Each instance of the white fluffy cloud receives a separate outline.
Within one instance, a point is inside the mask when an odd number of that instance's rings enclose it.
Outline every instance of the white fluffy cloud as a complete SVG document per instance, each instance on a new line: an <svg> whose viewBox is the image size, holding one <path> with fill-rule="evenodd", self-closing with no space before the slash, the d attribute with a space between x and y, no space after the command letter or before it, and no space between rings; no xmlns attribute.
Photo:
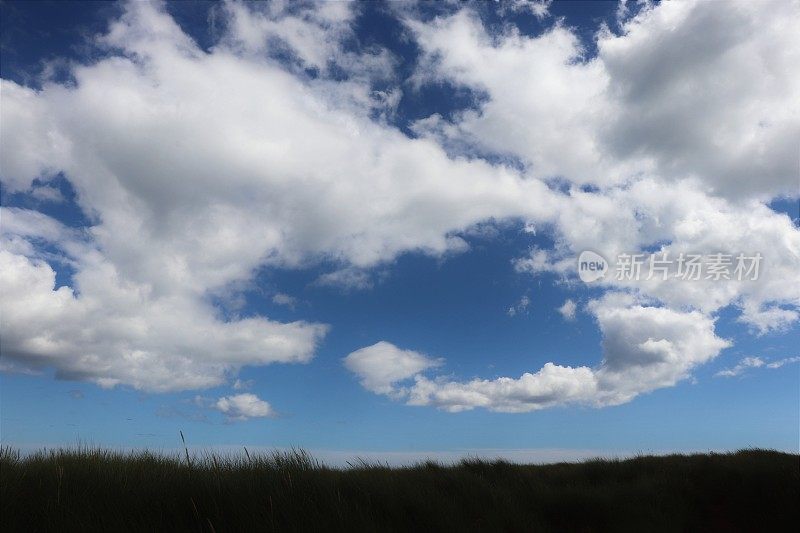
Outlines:
<svg viewBox="0 0 800 533"><path fill-rule="evenodd" d="M404 400L410 405L431 405L454 413L479 407L495 411L522 412L569 404L583 404L597 406L614 405L627 402L641 394L672 385L688 377L691 369L715 357L729 342L714 335L714 321L697 312L678 312L664 308L640 305L625 294L611 294L602 299L593 301L589 307L594 314L603 335L603 361L595 368L561 366L550 361L535 373L526 373L518 378L503 377L492 380L477 379L461 382L442 377L430 379L423 375L423 365L406 365L405 370L380 381L380 387L366 383L361 369L348 364L349 368L362 378L362 385L373 392ZM366 348L349 355L346 361L365 350L369 352L369 368L388 369L395 367L396 353L406 353L389 343L381 342L381 349ZM413 377L415 382L411 387L399 387L396 382Z"/></svg>
<svg viewBox="0 0 800 533"><path fill-rule="evenodd" d="M259 55L280 56L289 56L289 64L298 69L312 69L324 75L330 74L333 69L340 69L346 72L350 78L376 78L387 79L393 77L395 60L386 49L376 48L354 52L345 46L346 41L354 38L353 23L361 7L357 2L315 0L300 2L283 1L251 3L228 0L222 4L223 18L228 30L221 39L225 47L257 60ZM372 104L384 104L394 96L385 94Z"/></svg>
<svg viewBox="0 0 800 533"><path fill-rule="evenodd" d="M229 420L246 420L252 418L260 418L274 416L274 412L269 403L259 398L255 394L249 393L243 393L241 394L228 396L219 398L214 405L214 408L226 415Z"/></svg>
<svg viewBox="0 0 800 533"><path fill-rule="evenodd" d="M680 253L762 253L764 267L758 281L728 282L649 279L626 283L608 279L598 285L613 291L625 290L634 296L611 293L589 305L603 334L603 360L597 368L571 368L552 363L521 377L461 382L418 375L406 401L455 411L477 407L507 411L524 411L568 403L615 404L657 388L673 385L730 344L714 334L713 313L731 304L740 307L742 320L760 334L793 326L800 315L800 232L786 215L774 213L763 202L781 194L797 195L797 139L800 132L800 75L792 66L800 61L800 46L790 26L800 13L799 2L760 4L736 2L724 10L709 2L674 2L644 7L637 16L624 21L619 35L604 29L597 34L598 56L587 61L575 32L559 24L539 37L526 37L511 29L502 35L491 35L469 9L431 21L406 20L424 52L418 82L445 80L485 94L480 110L467 110L448 122L436 115L418 122L415 130L458 151L477 149L521 160L528 176L566 181L569 191L559 199L553 227L557 240L555 250L536 249L515 263L518 270L536 274L546 270L574 276L576 254L587 249L599 251L615 266L616 254L654 248L675 258ZM560 310L567 318L575 313L569 305Z"/></svg>
<svg viewBox="0 0 800 533"><path fill-rule="evenodd" d="M736 202L708 196L689 183L667 184L654 179L644 179L623 188L613 189L604 194L570 191L568 208L560 212L556 232L560 239L555 250L533 250L529 256L516 262L517 269L535 274L545 271L553 271L566 275L574 275L577 255L584 250L595 250L610 262L610 273L598 284L607 288L632 290L656 298L675 309L692 308L711 313L732 304L742 308L741 320L761 333L788 327L797 320L800 301L800 232L787 215L775 213L762 203L754 200ZM627 281L615 280L616 257L622 253L636 253L649 247L655 248L657 254L665 253L674 261L682 253L762 254L759 279L719 281L707 280L685 281L675 277L677 263L672 263L667 281L659 277Z"/></svg>
<svg viewBox="0 0 800 533"><path fill-rule="evenodd" d="M54 269L45 260L2 249L0 253L0 289L3 295L2 351L4 359L34 367L54 366L61 377L91 380L105 387L123 383L140 389L158 391L204 388L222 384L243 365L308 362L326 330L325 326L299 321L282 325L264 318L249 318L226 322L219 320L213 308L194 295L178 292L153 298L152 287L120 280L118 271L95 251L86 251L84 256L68 260L78 268L73 287L57 286ZM3 214L4 227L13 217L14 211L6 209Z"/></svg>
<svg viewBox="0 0 800 533"><path fill-rule="evenodd" d="M40 90L1 80L0 175L6 190L48 197L34 182L62 173L75 189L78 204L93 225L76 231L32 210L2 209L2 320L0 332L4 362L19 368L54 367L63 376L158 391L209 387L232 381L241 366L310 361L328 326L305 322L279 323L262 316L224 318L212 301L229 299L263 266L300 267L322 260L337 265L317 283L366 289L375 271L409 250L439 256L465 249L457 233L484 221L517 218L552 232L557 245L515 262L519 271L573 273L575 253L593 248L609 259L618 253L657 248L670 252L762 252L765 270L757 282L745 283L677 282L599 283L612 294L589 305L604 336L604 358L596 369L549 364L520 378L461 382L423 376L438 361L382 343L351 354L346 363L370 390L455 411L479 406L515 412L574 402L601 405L621 402L647 391L674 384L727 345L714 334L713 313L730 304L742 309L741 319L759 333L796 326L800 301L800 233L787 216L775 213L763 203L778 194L796 195L796 140L799 134L800 44L791 29L800 8L798 2L732 3L723 10L708 2L666 2L645 8L623 23L622 32L599 31L597 57L586 60L576 33L557 22L542 36L490 35L468 6L445 18L405 21L422 51L416 82L447 80L487 95L480 109L462 112L449 122L435 115L413 126L422 136L411 139L384 119L398 100L398 91L373 92L370 80L393 78L395 57L380 48L358 51L342 44L351 37L358 5L333 2L303 5L226 3L218 10L225 30L209 52L198 47L157 3L131 2L106 33L93 40L99 59L70 67L71 81L44 80ZM522 161L523 171L476 157L488 152ZM56 281L56 269L73 273L67 281ZM417 376L407 389L397 384Z"/></svg>
<svg viewBox="0 0 800 533"><path fill-rule="evenodd" d="M397 383L416 375L425 370L442 365L440 360L430 358L420 353L410 350L403 350L386 341L381 341L375 344L350 353L343 361L345 366L360 378L360 382L366 389L379 394L394 395L398 393Z"/></svg>
<svg viewBox="0 0 800 533"><path fill-rule="evenodd" d="M95 41L106 53L101 60L71 68L72 84L45 80L40 91L2 80L2 180L9 191L28 191L33 180L62 172L76 190L78 204L94 223L78 236L70 235L53 220L30 211L3 209L3 355L23 366L53 365L61 374L109 385L120 383L148 390L198 388L222 384L243 365L309 361L327 326L302 322L280 324L261 317L223 320L209 299L231 293L261 265L299 266L320 259L339 261L352 273L384 262L409 249L441 255L460 243L450 233L492 216L534 215L550 210L549 202L536 206L525 199L552 195L545 185L481 161L453 160L432 140L413 140L369 115L374 109L368 84L358 77L343 82L307 78L269 57L241 50L241 42L254 39L240 27L248 16L269 44L274 26L261 27L269 12L252 12L243 4L225 4L232 15L229 32L209 54L201 50L156 3L130 2L123 16ZM68 286L56 287L52 261L64 261L75 271ZM328 46L331 33L298 30L303 41L319 37ZM304 61L315 63L322 59L309 50L298 52ZM333 13L323 17L335 18L337 29L347 18ZM300 42L279 35L294 48Z"/></svg>
<svg viewBox="0 0 800 533"><path fill-rule="evenodd" d="M796 194L796 140L800 134L800 74L794 66L800 62L800 47L794 26L800 11L798 2L730 2L724 10L711 1L664 2L644 9L624 23L619 35L605 29L597 34L598 56L588 60L575 32L559 23L537 38L524 36L512 28L503 36L490 35L469 8L431 22L407 21L423 51L421 80L443 79L487 93L488 99L480 110L465 112L452 123L428 119L419 130L483 147L495 153L515 155L530 166L530 173L540 177L562 177L572 182L602 186L625 182L647 172L668 180L697 179L705 190L730 197Z"/></svg>
<svg viewBox="0 0 800 533"><path fill-rule="evenodd" d="M515 157L525 164L527 175L567 182L567 195L553 199L558 208L552 226L557 239L555 250L535 250L515 263L519 271L574 273L576 255L585 249L598 251L613 264L617 254L656 248L675 258L681 252L763 254L764 271L756 282L739 283L651 281L622 284L607 281L606 288L635 290L676 309L693 308L709 314L733 303L742 309L741 319L759 333L790 328L800 316L800 232L786 215L774 213L762 202L780 194L798 195L796 139L800 136L800 103L797 99L800 77L792 65L800 61L800 46L789 23L800 15L799 2L760 3L733 2L725 11L708 2L669 2L643 7L635 17L623 20L621 32L597 31L598 56L586 60L579 38L571 29L557 23L541 36L526 37L512 28L492 36L469 8L426 22L410 18L405 21L423 50L418 82L445 80L486 94L480 109L464 111L449 122L436 115L418 122L417 131L448 145ZM578 187L584 183L596 187L588 191Z"/></svg>

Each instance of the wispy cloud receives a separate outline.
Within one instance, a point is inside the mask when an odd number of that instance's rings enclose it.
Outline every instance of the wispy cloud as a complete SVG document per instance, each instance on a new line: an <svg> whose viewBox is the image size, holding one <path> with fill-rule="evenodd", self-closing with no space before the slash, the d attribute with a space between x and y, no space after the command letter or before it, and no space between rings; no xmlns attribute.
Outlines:
<svg viewBox="0 0 800 533"><path fill-rule="evenodd" d="M760 357L745 357L737 364L733 368L724 369L716 373L714 377L733 377L741 375L750 369L761 368L776 369L789 364L800 362L800 356L796 356L768 362Z"/></svg>
<svg viewBox="0 0 800 533"><path fill-rule="evenodd" d="M294 310L298 303L298 299L294 297L284 293L277 293L272 296L272 302L276 304L288 307Z"/></svg>
<svg viewBox="0 0 800 533"><path fill-rule="evenodd" d="M575 302L571 299L567 299L562 306L557 309L564 319L570 321L574 320L576 315L577 306Z"/></svg>
<svg viewBox="0 0 800 533"><path fill-rule="evenodd" d="M521 297L519 301L514 305L508 308L507 313L508 316L513 317L518 314L527 313L528 308L531 302L530 298L526 295Z"/></svg>

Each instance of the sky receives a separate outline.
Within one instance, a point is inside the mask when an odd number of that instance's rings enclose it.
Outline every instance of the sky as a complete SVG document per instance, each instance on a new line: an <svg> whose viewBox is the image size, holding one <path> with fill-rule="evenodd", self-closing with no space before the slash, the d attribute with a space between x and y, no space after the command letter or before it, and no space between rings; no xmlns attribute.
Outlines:
<svg viewBox="0 0 800 533"><path fill-rule="evenodd" d="M3 2L0 7L0 440L23 449L81 444L175 450L182 430L192 447L221 449L302 447L333 463L359 456L394 462L475 454L529 461L573 460L590 456L763 448L798 451L800 435L800 150L800 42L795 38L799 2L387 2L221 2Z"/></svg>

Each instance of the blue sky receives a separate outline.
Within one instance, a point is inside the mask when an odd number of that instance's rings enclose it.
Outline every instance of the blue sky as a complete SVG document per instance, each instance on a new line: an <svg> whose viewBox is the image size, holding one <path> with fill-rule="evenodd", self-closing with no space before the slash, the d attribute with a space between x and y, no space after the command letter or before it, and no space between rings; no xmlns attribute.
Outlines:
<svg viewBox="0 0 800 533"><path fill-rule="evenodd" d="M302 447L322 452L391 454L489 453L540 460L606 454L765 447L797 451L800 431L800 294L800 239L795 149L800 113L788 87L800 87L797 75L784 67L800 57L796 42L779 22L783 10L737 4L724 12L710 3L673 6L596 2L433 4L308 4L11 2L2 5L2 191L3 298L0 427L3 443L24 447L78 443L173 449L180 429L194 446ZM756 281L582 282L574 259L585 249L600 251L613 268L618 253L763 253L762 276ZM738 80L737 91L719 87L718 79ZM764 42L787 43L767 57Z"/></svg>

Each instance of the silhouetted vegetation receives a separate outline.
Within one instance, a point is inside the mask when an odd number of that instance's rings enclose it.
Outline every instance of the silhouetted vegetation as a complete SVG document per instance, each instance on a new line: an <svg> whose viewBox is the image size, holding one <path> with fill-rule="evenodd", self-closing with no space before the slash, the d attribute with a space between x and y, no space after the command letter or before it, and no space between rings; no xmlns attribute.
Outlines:
<svg viewBox="0 0 800 533"><path fill-rule="evenodd" d="M603 460L545 465L521 465L500 461L465 460L451 467L429 462L401 469L359 462L346 469L327 468L302 451L230 457L206 456L167 456L146 452L125 454L98 449L44 451L27 455L6 447L0 454L0 528L4 531L309 531L679 531L794 531L800 517L800 459L797 455L753 449L730 454L645 456L624 460Z"/></svg>

